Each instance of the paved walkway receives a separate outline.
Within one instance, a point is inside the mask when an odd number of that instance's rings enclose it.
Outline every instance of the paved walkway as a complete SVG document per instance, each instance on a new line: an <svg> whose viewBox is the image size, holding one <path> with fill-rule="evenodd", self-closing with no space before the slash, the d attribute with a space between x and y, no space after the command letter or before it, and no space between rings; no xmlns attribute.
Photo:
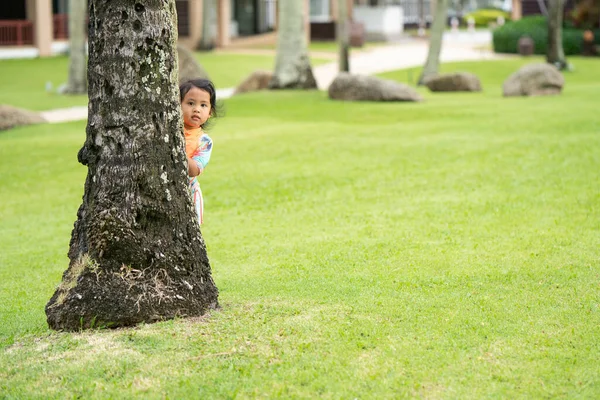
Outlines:
<svg viewBox="0 0 600 400"><path fill-rule="evenodd" d="M426 60L428 49L428 41L423 39L406 39L397 43L351 53L350 67L352 73L369 75L401 69L422 66ZM441 57L441 62L488 60L506 58L507 56L495 54L490 50L491 38L490 32L481 31L475 32L447 32L444 37L444 42ZM41 113L46 120L53 123L87 119L87 107L74 107L65 109L52 110ZM332 62L312 68L320 90L326 90L334 79L338 72L337 62ZM221 99L228 98L233 95L234 88L217 89L217 98Z"/></svg>
<svg viewBox="0 0 600 400"><path fill-rule="evenodd" d="M81 120L87 119L88 114L88 110L87 106L76 106L76 107L57 109L40 112L40 114L44 119L50 123L57 123ZM232 97L235 88L227 88L225 89L217 89L216 94L218 99L222 99Z"/></svg>
<svg viewBox="0 0 600 400"><path fill-rule="evenodd" d="M369 75L402 69L422 66L425 63L428 51L428 41L423 39L413 39L391 45L379 47L353 55L350 61L350 73L361 74ZM440 58L442 62L490 60L506 58L507 56L494 53L491 49L491 34L487 32L459 32L455 33L449 32L445 35ZM319 88L326 91L338 72L337 61L313 68Z"/></svg>

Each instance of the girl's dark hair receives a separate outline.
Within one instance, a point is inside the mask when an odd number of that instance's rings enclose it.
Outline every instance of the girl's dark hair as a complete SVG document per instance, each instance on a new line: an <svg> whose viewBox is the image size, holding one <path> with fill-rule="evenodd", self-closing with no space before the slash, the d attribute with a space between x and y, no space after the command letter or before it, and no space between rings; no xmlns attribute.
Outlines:
<svg viewBox="0 0 600 400"><path fill-rule="evenodd" d="M221 113L221 107L217 106L216 97L216 92L215 88L213 84L210 80L206 79L191 79L180 84L179 88L180 94L180 102L182 102L186 94L194 87L205 91L209 94L210 98L211 111L210 115L213 117L218 117ZM204 128L208 123L207 121L202 127Z"/></svg>

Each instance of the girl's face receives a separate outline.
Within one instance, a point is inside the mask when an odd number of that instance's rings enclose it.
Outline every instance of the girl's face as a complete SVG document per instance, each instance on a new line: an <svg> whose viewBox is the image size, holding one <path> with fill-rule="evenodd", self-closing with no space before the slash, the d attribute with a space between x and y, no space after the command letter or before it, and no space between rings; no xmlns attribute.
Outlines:
<svg viewBox="0 0 600 400"><path fill-rule="evenodd" d="M206 91L193 86L185 95L181 105L183 117L184 125L186 129L193 129L201 127L210 117L211 113L210 94Z"/></svg>

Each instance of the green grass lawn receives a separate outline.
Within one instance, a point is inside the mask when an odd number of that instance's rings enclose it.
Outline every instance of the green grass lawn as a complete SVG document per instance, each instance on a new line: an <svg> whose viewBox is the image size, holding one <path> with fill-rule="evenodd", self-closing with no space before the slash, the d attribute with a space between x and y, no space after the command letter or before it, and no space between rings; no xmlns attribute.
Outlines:
<svg viewBox="0 0 600 400"><path fill-rule="evenodd" d="M67 81L69 61L67 56L46 58L5 60L0 60L0 104L8 104L18 107L38 111L76 106L85 106L87 102L87 96L70 96L57 94L56 89ZM196 57L206 70L218 89L237 86L244 79L254 71L260 69L273 70L275 55L232 54L226 53L206 53L196 52ZM316 58L312 60L313 66L319 65L331 61ZM46 85L49 81L53 90L50 92L46 92Z"/></svg>
<svg viewBox="0 0 600 400"><path fill-rule="evenodd" d="M87 95L58 95L56 89L67 82L69 63L68 57L63 56L45 58L0 60L0 104L7 104L26 109L38 111L56 108L63 108L87 105ZM50 84L50 92L45 88L48 83Z"/></svg>
<svg viewBox="0 0 600 400"><path fill-rule="evenodd" d="M227 88L236 86L255 70L268 70L270 71L274 69L275 60L274 56L268 55L246 55L222 53L209 53L204 52L200 53L195 53L197 59L204 67L215 84L219 88Z"/></svg>
<svg viewBox="0 0 600 400"><path fill-rule="evenodd" d="M199 61L206 69L217 87L222 88L235 87L240 83L255 70L265 70L270 71L274 70L275 62L275 55L255 55L228 53L223 52L211 53L197 52L196 56ZM321 65L332 61L312 57L311 62L312 66Z"/></svg>
<svg viewBox="0 0 600 400"><path fill-rule="evenodd" d="M500 85L523 61L518 60L446 65L443 70L468 70L482 77L484 93L426 95L420 104L381 104L330 102L323 92L279 92L242 95L226 101L226 116L213 127L214 155L201 181L206 203L206 222L202 228L223 308L201 319L169 321L127 329L69 333L49 332L43 309L67 266L66 254L87 170L75 161L85 135L83 122L22 128L0 133L0 393L7 398L364 398L598 398L600 394L600 271L600 116L598 109L600 62L574 58L575 72L565 74L567 87L560 97L502 99ZM405 82L406 71L385 75Z"/></svg>
<svg viewBox="0 0 600 400"><path fill-rule="evenodd" d="M464 71L462 72L473 72L480 78L484 91L484 95L490 94L496 99L502 92L502 84L508 77L519 68L529 63L544 62L542 57L534 56L529 57L517 57L485 63L477 62L460 62L440 64L440 73ZM598 62L595 60L580 58L569 58L569 61L573 63L575 68L574 72L569 72L565 73L565 77L570 84L585 84L590 80L594 81L597 78L594 70L597 66ZM422 69L421 67L415 67L406 69L378 74L382 78L389 79L412 85L416 85ZM431 94L432 98L443 99L448 95L438 93L437 96ZM566 85L566 92L568 93L572 85ZM426 88L418 88L425 93L429 93ZM577 87L578 91L582 87ZM457 95L463 97L465 95ZM461 102L465 99L461 98Z"/></svg>

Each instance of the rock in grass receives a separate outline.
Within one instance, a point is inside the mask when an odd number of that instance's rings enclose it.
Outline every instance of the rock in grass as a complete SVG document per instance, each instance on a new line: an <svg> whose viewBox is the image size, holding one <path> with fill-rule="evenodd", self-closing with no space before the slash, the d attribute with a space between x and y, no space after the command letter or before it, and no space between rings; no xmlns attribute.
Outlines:
<svg viewBox="0 0 600 400"><path fill-rule="evenodd" d="M432 92L478 92L482 90L479 78L475 74L464 72L458 72L456 73L451 73L435 75L427 78L424 83Z"/></svg>
<svg viewBox="0 0 600 400"><path fill-rule="evenodd" d="M387 102L391 101L398 102L415 102L422 101L421 95L414 89L410 86L393 81L378 78L370 76L354 75L347 73L340 73L335 79L330 86L328 91L329 99L351 101L376 101Z"/></svg>
<svg viewBox="0 0 600 400"><path fill-rule="evenodd" d="M6 105L0 105L0 131L9 129L20 126L43 123L48 122L38 113Z"/></svg>
<svg viewBox="0 0 600 400"><path fill-rule="evenodd" d="M510 76L503 84L503 93L505 97L516 96L531 96L554 95L560 94L564 85L564 78L557 68L550 64L544 63L533 63L525 66Z"/></svg>
<svg viewBox="0 0 600 400"><path fill-rule="evenodd" d="M273 76L273 73L269 71L257 70L249 76L236 88L234 93L237 94L268 89L271 80Z"/></svg>

